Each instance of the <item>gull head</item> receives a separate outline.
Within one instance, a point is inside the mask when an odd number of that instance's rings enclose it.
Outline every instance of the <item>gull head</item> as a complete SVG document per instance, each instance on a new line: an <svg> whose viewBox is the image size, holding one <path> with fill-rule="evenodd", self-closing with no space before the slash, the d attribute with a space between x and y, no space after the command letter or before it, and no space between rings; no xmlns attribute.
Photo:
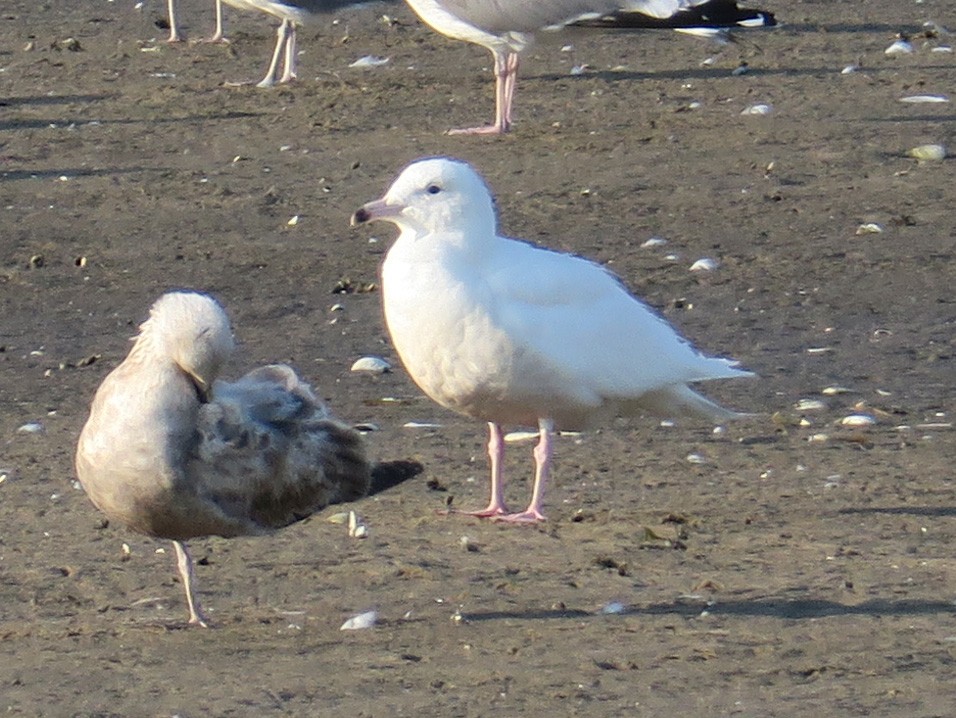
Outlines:
<svg viewBox="0 0 956 718"><path fill-rule="evenodd" d="M149 319L143 323L137 345L143 343L156 358L172 360L194 382L200 397L207 398L213 382L234 348L234 342L229 321L222 307L212 298L201 293L180 291L164 294L151 307Z"/></svg>
<svg viewBox="0 0 956 718"><path fill-rule="evenodd" d="M483 233L494 235L496 228L495 210L491 192L479 174L465 161L440 157L417 160L406 167L399 175L382 198L364 205L353 214L351 222L353 226L377 220L393 222L403 233L408 232L418 236L459 232L479 236Z"/></svg>

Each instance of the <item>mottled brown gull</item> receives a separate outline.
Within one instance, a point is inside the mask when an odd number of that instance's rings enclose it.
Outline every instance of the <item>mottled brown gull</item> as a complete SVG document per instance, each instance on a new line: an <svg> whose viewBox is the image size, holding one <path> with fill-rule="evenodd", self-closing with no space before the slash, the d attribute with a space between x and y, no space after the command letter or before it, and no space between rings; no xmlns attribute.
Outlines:
<svg viewBox="0 0 956 718"><path fill-rule="evenodd" d="M442 406L488 422L492 495L488 507L472 515L521 522L543 521L542 500L550 469L553 431L586 429L614 417L651 414L719 421L739 416L696 393L688 383L748 376L734 361L701 355L664 320L631 294L605 268L584 259L500 236L491 193L479 175L466 163L444 157L416 161L402 171L382 199L364 205L353 217L353 225L381 219L396 224L401 233L388 252L381 271L385 319L393 343L409 375L425 393ZM535 477L531 501L524 512L510 514L503 499L503 424L540 427L540 439L534 451Z"/></svg>
<svg viewBox="0 0 956 718"><path fill-rule="evenodd" d="M775 24L774 16L768 12L738 7L735 0L406 0L423 22L438 32L452 38L481 45L493 53L496 84L496 117L491 125L450 131L454 134L500 134L509 130L512 123L512 106L520 55L531 46L536 32L557 29L569 25L630 29L694 29L771 26Z"/></svg>
<svg viewBox="0 0 956 718"><path fill-rule="evenodd" d="M208 625L196 596L193 567L185 540L210 535L229 537L265 534L303 519L328 504L358 499L369 493L372 471L359 433L331 417L308 385L286 365L270 365L253 370L235 382L217 381L219 371L233 350L233 339L226 313L211 297L194 292L171 292L156 300L127 358L107 376L97 392L77 446L76 472L91 501L110 518L146 535L174 541L192 624Z"/></svg>

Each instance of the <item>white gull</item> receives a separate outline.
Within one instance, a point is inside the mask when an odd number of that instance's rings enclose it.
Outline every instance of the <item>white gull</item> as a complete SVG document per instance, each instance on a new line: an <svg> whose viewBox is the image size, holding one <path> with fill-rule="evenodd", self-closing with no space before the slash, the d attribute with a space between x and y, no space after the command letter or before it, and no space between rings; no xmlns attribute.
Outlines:
<svg viewBox="0 0 956 718"><path fill-rule="evenodd" d="M444 407L488 422L492 496L487 508L472 514L512 521L542 521L542 498L549 475L553 431L586 429L616 416L651 414L721 420L740 416L695 393L689 382L750 376L731 360L703 356L652 310L630 294L612 274L590 261L498 235L492 195L480 176L465 162L444 158L416 160L401 172L382 199L366 204L353 215L353 225L381 219L398 225L400 235L388 252L381 271L385 319L393 343L410 376L427 395ZM534 453L536 467L533 494L526 511L510 514L503 499L503 423L539 427L540 437Z"/></svg>
<svg viewBox="0 0 956 718"><path fill-rule="evenodd" d="M454 134L500 134L509 130L512 123L512 106L520 55L532 44L535 31L559 29L568 25L636 29L645 28L694 29L771 26L776 23L772 13L738 7L736 0L406 0L422 21L438 32L452 38L481 45L493 53L496 84L496 115L492 125L450 131Z"/></svg>

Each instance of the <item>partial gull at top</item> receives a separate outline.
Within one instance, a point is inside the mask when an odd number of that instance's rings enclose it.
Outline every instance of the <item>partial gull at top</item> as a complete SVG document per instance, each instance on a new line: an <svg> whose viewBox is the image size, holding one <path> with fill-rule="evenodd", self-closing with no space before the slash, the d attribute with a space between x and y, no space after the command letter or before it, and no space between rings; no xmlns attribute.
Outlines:
<svg viewBox="0 0 956 718"><path fill-rule="evenodd" d="M739 7L734 0L406 0L421 20L438 32L452 38L481 45L493 53L496 84L496 115L492 125L450 131L454 134L500 134L508 131L512 124L512 106L520 55L532 44L535 32L573 25L589 27L635 29L682 29L773 26L776 22L772 13Z"/></svg>
<svg viewBox="0 0 956 718"><path fill-rule="evenodd" d="M386 255L382 270L382 293L387 329L408 374L429 397L448 409L489 422L488 450L491 463L491 498L488 507L474 515L524 523L542 520L543 493L550 473L552 432L593 427L613 417L651 413L670 417L687 416L716 421L739 416L693 391L690 382L750 376L733 361L702 355L656 313L632 295L605 268L584 259L499 235L491 193L479 175L465 162L444 158L420 160L406 167L381 199L364 205L353 215L353 225L381 219L396 224L401 233ZM503 499L503 424L540 427L540 440L534 452L536 469L532 499L525 512L509 513Z"/></svg>
<svg viewBox="0 0 956 718"><path fill-rule="evenodd" d="M179 30L176 6L176 0L167 0L167 7L168 21L170 32L167 42L173 43L182 41L183 38ZM223 20L222 0L215 0L216 28L213 35L206 39L206 42L214 43L217 42L227 42L224 35Z"/></svg>
<svg viewBox="0 0 956 718"><path fill-rule="evenodd" d="M288 83L297 78L297 28L311 21L316 15L376 3L394 2L397 0L223 0L228 4L238 9L256 11L271 15L281 21L277 34L277 40L271 61L265 77L256 85L266 89L278 83ZM280 61L283 66L282 75L278 74Z"/></svg>

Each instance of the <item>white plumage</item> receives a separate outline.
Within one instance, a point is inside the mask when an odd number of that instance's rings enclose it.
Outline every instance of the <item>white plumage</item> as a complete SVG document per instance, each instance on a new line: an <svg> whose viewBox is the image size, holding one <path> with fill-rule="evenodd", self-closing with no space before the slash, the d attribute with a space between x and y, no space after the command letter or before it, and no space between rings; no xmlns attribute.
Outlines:
<svg viewBox="0 0 956 718"><path fill-rule="evenodd" d="M428 396L445 407L489 422L493 496L488 508L477 515L520 520L541 520L541 498L549 470L551 433L556 429L586 429L617 415L657 414L721 420L738 416L691 390L689 382L749 376L732 361L702 355L647 306L630 295L616 278L591 261L498 236L491 194L479 175L465 162L441 158L416 161L402 172L382 199L367 204L353 216L353 224L382 219L396 224L401 231L381 268L385 318L391 338L410 376ZM533 500L525 513L508 514L501 493L501 424L539 425L542 438L536 450L536 484Z"/></svg>

